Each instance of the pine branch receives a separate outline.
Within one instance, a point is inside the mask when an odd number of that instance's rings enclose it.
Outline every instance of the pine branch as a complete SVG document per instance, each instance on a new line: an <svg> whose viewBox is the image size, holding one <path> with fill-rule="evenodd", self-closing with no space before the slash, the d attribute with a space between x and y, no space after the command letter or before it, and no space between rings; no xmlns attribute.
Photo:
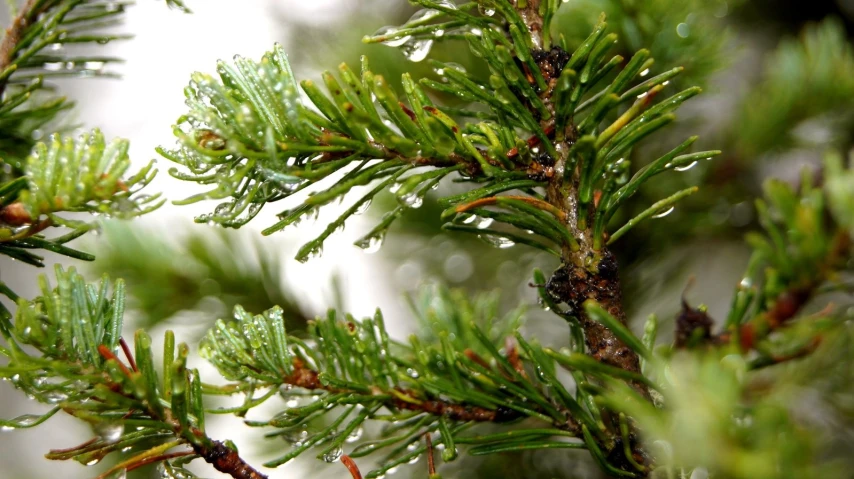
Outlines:
<svg viewBox="0 0 854 479"><path fill-rule="evenodd" d="M140 330L136 335L134 357L120 336L124 309L124 287L121 280L111 285L106 278L97 284L88 284L72 269L56 268L58 287L51 288L45 277L41 278L42 296L32 301L19 300L14 322L0 316L0 331L6 343L0 352L9 362L0 368L0 376L11 379L14 386L40 402L56 405L55 409L38 420L21 419L3 423L9 427L29 427L45 420L59 410L91 424L98 437L72 448L52 451L46 457L59 460L74 459L84 464L94 464L110 453L125 454L126 458L99 477L178 457L200 457L220 471L238 479L262 479L266 477L245 463L233 448L208 437L205 432L200 379L197 371L185 368L189 348L183 343L175 347L174 336L167 331L162 380L155 371L150 337ZM131 366L126 366L114 353L121 347ZM190 450L167 452L180 446L188 446Z"/></svg>
<svg viewBox="0 0 854 479"><path fill-rule="evenodd" d="M5 72L12 62L15 51L25 31L33 20L43 11L44 5L39 11L35 8L40 2L37 0L28 0L21 8L17 16L12 20L12 24L6 31L0 46L0 72ZM0 80L0 98L2 98L8 82L8 76Z"/></svg>
<svg viewBox="0 0 854 479"><path fill-rule="evenodd" d="M90 261L95 258L88 254L65 245L98 226L97 222L68 218L64 213L83 212L120 218L130 218L150 212L160 206L159 195L145 195L140 192L154 177L153 162L134 175L123 179L130 166L127 140L117 140L107 143L101 133L96 130L90 134L84 134L78 139L54 137L49 144L39 143L28 159L24 176L0 186L0 253L36 266L43 266L42 258L31 250L42 249L75 258ZM64 227L70 229L69 233L49 239L42 233L52 227Z"/></svg>
<svg viewBox="0 0 854 479"><path fill-rule="evenodd" d="M597 361L547 351L516 334L514 341L505 342L502 354L487 332L472 323L459 324L458 319L430 314L435 339L412 337L409 346L389 340L380 314L358 321L349 316L341 321L334 313L311 324L308 341L286 335L282 313L276 309L254 316L237 307L234 322L218 322L202 342L201 355L211 361L224 377L236 383L223 386L204 386L209 394L245 393L244 405L214 412L243 414L269 400L277 391L289 401L289 407L267 421L246 421L249 426L277 428L267 436L296 437L293 448L285 455L265 464L270 467L280 466L313 447L321 448L317 458L339 458L348 436L368 421L400 421L400 426L387 430L385 439L358 445L349 455L355 458L387 448L393 448L379 468L366 475L372 478L425 452L426 448L406 448L427 433L439 432L447 451L446 462L456 458L455 444L471 444L470 454L488 454L510 450L562 447L581 448L592 447L589 442L565 442L561 438L582 436L582 429L607 443L605 426L591 408L595 392L584 390L572 395L558 379L555 364L559 363L580 378L608 374ZM505 435L469 436L463 432L476 423L510 421L526 417L546 422L551 428L521 429ZM328 427L312 436L300 431L304 424L329 415ZM450 304L432 311L461 311ZM306 405L294 405L307 395L312 399ZM362 406L357 415L352 403Z"/></svg>
<svg viewBox="0 0 854 479"><path fill-rule="evenodd" d="M222 200L213 213L196 219L236 227L252 219L265 203L281 200L307 188L316 188L300 206L281 212L279 222L266 230L266 235L296 223L359 186L374 185L319 236L301 249L296 259L304 261L320 253L325 239L385 188L393 192L402 203L356 244L370 249L378 245L395 219L408 207L419 207L425 194L443 178L457 176L480 187L441 200L445 229L481 235L503 248L519 242L559 256L562 265L543 286L551 302L568 307L562 316L571 319L575 337L584 336L577 347L608 367L618 368L640 396L650 400L648 385L640 375L639 342L627 329L616 262L607 246L639 222L667 211L692 188L658 202L608 235L614 213L652 176L718 155L717 151L686 153L696 138L691 138L629 177L631 166L626 157L641 140L674 121L673 111L701 90L692 87L659 101L659 94L682 69L676 68L645 79L653 60L644 49L625 62L621 56L607 57L617 37L607 33L604 19L573 54L552 45L548 25L560 3L493 0L464 4L418 0L424 9L399 28L386 28L364 40L397 45L414 61L422 60L434 42L447 40L446 28L464 38L489 75L488 81L445 63L431 62L443 81L423 80L421 85L478 105L471 109L443 111L408 74L402 77L405 104L382 78L371 72L364 58L360 77L342 64L339 80L329 73L323 74L328 96L310 81L300 84L311 102L301 103L293 74L279 46L258 62L236 57L234 66L219 62L219 80L197 73L186 91L190 108L175 131L180 148L160 153L190 171L171 171L177 178L217 186L207 193L184 201ZM619 425L612 421L591 447L607 455L616 453ZM501 223L500 227L483 229L466 225L479 217ZM317 189L317 183L341 172L340 179ZM483 120L459 124L454 116ZM586 381L584 374L577 373L576 381Z"/></svg>

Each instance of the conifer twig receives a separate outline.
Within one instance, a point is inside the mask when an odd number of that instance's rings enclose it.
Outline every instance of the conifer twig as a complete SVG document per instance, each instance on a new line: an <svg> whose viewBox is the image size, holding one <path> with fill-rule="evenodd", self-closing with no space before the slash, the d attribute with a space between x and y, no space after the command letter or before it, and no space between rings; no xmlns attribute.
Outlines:
<svg viewBox="0 0 854 479"><path fill-rule="evenodd" d="M395 387L391 392L391 397L386 401L386 405L395 409L418 411L460 422L494 422L498 423L510 421L518 418L520 414L508 408L500 407L494 410L481 407L454 403L433 399L421 399L414 396L411 391ZM294 358L293 363L293 372L283 379L287 384L309 390L324 390L330 393L348 392L341 388L325 385L320 381L318 372L306 366L300 358ZM378 388L374 394L384 394Z"/></svg>
<svg viewBox="0 0 854 479"><path fill-rule="evenodd" d="M25 30L31 25L32 19L36 18L40 12L34 10L39 0L28 0L26 4L22 6L18 14L13 20L10 27L7 29L0 46L0 72L3 72L12 63L14 52ZM0 98L1 100L8 81L8 76L4 79L0 80Z"/></svg>

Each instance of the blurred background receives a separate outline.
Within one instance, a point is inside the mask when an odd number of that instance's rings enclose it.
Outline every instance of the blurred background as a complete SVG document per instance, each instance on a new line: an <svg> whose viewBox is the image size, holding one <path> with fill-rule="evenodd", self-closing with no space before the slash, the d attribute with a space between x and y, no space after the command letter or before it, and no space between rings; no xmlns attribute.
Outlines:
<svg viewBox="0 0 854 479"><path fill-rule="evenodd" d="M723 318L748 255L742 236L755 226L753 199L761 193L761 181L771 175L795 182L802 167L816 167L825 150L850 151L854 137L854 63L851 42L854 0L567 0L556 23L571 45L586 37L601 12L606 12L625 56L642 47L651 49L658 72L680 65L686 68L679 85L701 85L706 93L682 109L679 123L632 153L637 167L693 134L701 134L698 149L722 149L725 155L680 174L661 177L624 214L640 211L661 195L698 183L704 188L666 217L642 224L616 246L623 273L624 293L635 329L653 311L664 321L659 330L667 335L683 294L691 304L705 303L713 317ZM144 326L156 337L168 328L193 346L203 331L237 304L257 313L278 303L287 311L291 329L298 331L306 320L333 306L363 317L382 307L393 336L403 337L419 328L405 298L422 288L440 283L472 295L498 290L504 310L527 304L525 333L559 347L566 338L564 323L539 308L530 281L533 266L549 272L558 266L550 258L520 246L499 250L479 240L441 232L437 205L429 200L396 223L380 251L371 255L351 245L395 204L391 195L327 240L323 256L302 265L292 259L301 243L315 237L337 213L334 206L325 207L317 220L267 238L258 234L286 204L269 209L240 231L220 230L191 220L211 205L168 206L132 224L112 223L77 245L99 256L95 264L76 264L94 279L105 272L127 279L133 298L127 333ZM79 104L67 124L101 128L107 136L130 138L132 156L141 166L156 156L155 146L173 144L170 127L184 111L182 90L193 71L213 72L216 60L239 54L257 58L279 41L289 53L298 77L311 78L343 61L356 65L360 54L368 54L375 70L394 80L405 70L417 77L436 75L423 63L410 63L398 48L361 44L362 35L405 21L416 9L403 0L189 0L192 16L166 9L162 2L140 0L129 11L123 30L136 36L132 41L107 44L104 54L124 57L120 79L67 79L57 85ZM41 457L48 449L73 446L92 436L87 426L58 415L46 427L0 433L0 478L93 477L104 467L50 462ZM467 472L456 477L506 477L595 478L599 473L584 453L576 457L546 452L457 461L454 467ZM252 464L289 445L280 439L264 441L237 418L216 416L209 427L212 437L233 439ZM311 458L269 472L270 477L346 477L340 464L329 465ZM0 257L0 278L25 297L35 296L39 271L13 264ZM815 421L829 421L836 436L828 439L834 447L850 449L853 437L850 398L847 409L831 408ZM0 401L4 418L42 411L5 383L0 383ZM195 193L190 184L169 178L167 160L159 160L160 175L151 187L173 200ZM442 43L433 48L434 57L477 71L476 61L462 44ZM426 466L421 464L398 470L396 477L426 477ZM142 470L134 478L160 477L155 470ZM215 378L215 372L197 360L204 376ZM201 477L216 477L210 468L200 467Z"/></svg>

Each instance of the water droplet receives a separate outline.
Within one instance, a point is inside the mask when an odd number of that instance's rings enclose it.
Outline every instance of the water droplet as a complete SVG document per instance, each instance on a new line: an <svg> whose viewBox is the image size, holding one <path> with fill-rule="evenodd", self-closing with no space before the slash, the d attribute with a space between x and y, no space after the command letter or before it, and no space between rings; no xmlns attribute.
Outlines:
<svg viewBox="0 0 854 479"><path fill-rule="evenodd" d="M62 69L64 64L61 62L48 62L43 64L43 68L46 70L51 71L57 71Z"/></svg>
<svg viewBox="0 0 854 479"><path fill-rule="evenodd" d="M654 215L652 215L652 218L661 218L665 217L669 215L674 211L675 211L675 206L670 206L670 207L663 211Z"/></svg>
<svg viewBox="0 0 854 479"><path fill-rule="evenodd" d="M406 23L409 24L420 22L425 22L433 19L439 16L443 15L443 13L437 10L433 9L422 9L415 12Z"/></svg>
<svg viewBox="0 0 854 479"><path fill-rule="evenodd" d="M496 12L494 7L486 5L482 3L478 3L478 9L482 15L487 16L493 16Z"/></svg>
<svg viewBox="0 0 854 479"><path fill-rule="evenodd" d="M356 247L357 246L362 249L367 253L374 253L378 251L381 247L384 241L385 237L385 233L383 232L364 239L356 243Z"/></svg>
<svg viewBox="0 0 854 479"><path fill-rule="evenodd" d="M515 245L515 242L505 237L493 235L479 235L480 238L488 243L501 249L509 248Z"/></svg>
<svg viewBox="0 0 854 479"><path fill-rule="evenodd" d="M350 433L346 439L347 444L348 443L352 443L357 441L361 438L363 434L363 430L361 427L357 427L354 431Z"/></svg>
<svg viewBox="0 0 854 479"><path fill-rule="evenodd" d="M362 203L358 206L354 213L355 214L357 215L362 214L367 211L367 209L371 206L372 200L368 199Z"/></svg>
<svg viewBox="0 0 854 479"><path fill-rule="evenodd" d="M14 418L11 422L16 424L20 427L26 427L31 426L37 423L41 419L40 416L30 414L26 414Z"/></svg>
<svg viewBox="0 0 854 479"><path fill-rule="evenodd" d="M698 164L698 161L693 161L693 162L687 165L682 166L673 168L676 171L683 172L689 170Z"/></svg>
<svg viewBox="0 0 854 479"><path fill-rule="evenodd" d="M419 377L419 373L414 369L410 368L408 368L406 372L408 376L414 379L416 379Z"/></svg>
<svg viewBox="0 0 854 479"><path fill-rule="evenodd" d="M67 399L68 395L61 391L53 390L54 391L49 391L44 394L44 397L47 402L51 404L55 404L63 401Z"/></svg>
<svg viewBox="0 0 854 479"><path fill-rule="evenodd" d="M101 458L95 458L84 464L87 466L93 466L97 464L101 461Z"/></svg>
<svg viewBox="0 0 854 479"><path fill-rule="evenodd" d="M420 39L409 41L400 46L401 51L407 59L413 62L419 62L425 59L429 53L432 47L434 41L431 39Z"/></svg>
<svg viewBox="0 0 854 479"><path fill-rule="evenodd" d="M453 1L449 0L435 0L435 4L439 6L454 10L458 9L456 5Z"/></svg>
<svg viewBox="0 0 854 479"><path fill-rule="evenodd" d="M299 404L299 400L296 398L291 398L286 401L286 406L289 408L295 408L300 405Z"/></svg>
<svg viewBox="0 0 854 479"><path fill-rule="evenodd" d="M93 430L100 438L104 443L111 444L117 442L120 438L124 431L124 425L119 422L108 422L100 422L93 425Z"/></svg>
<svg viewBox="0 0 854 479"><path fill-rule="evenodd" d="M493 219L492 218L482 217L476 217L478 218L476 224L475 222L475 227L479 229L483 229L487 228L493 223Z"/></svg>
<svg viewBox="0 0 854 479"><path fill-rule="evenodd" d="M414 191L397 197L398 201L403 205L409 208L417 209L422 206L423 202L423 197L418 194L419 193Z"/></svg>
<svg viewBox="0 0 854 479"><path fill-rule="evenodd" d="M398 467L396 465L395 467L389 468L386 472L387 475L393 475L398 471Z"/></svg>
<svg viewBox="0 0 854 479"><path fill-rule="evenodd" d="M303 252L296 257L296 260L302 263L305 263L312 259L316 259L322 256L323 250L322 245L317 245Z"/></svg>
<svg viewBox="0 0 854 479"><path fill-rule="evenodd" d="M332 463L338 461L343 454L343 447L339 446L329 451L322 456L323 460L328 463Z"/></svg>
<svg viewBox="0 0 854 479"><path fill-rule="evenodd" d="M678 24L676 28L676 31L679 37L683 38L687 38L689 36L690 32L690 28L688 24L683 22L683 23Z"/></svg>
<svg viewBox="0 0 854 479"><path fill-rule="evenodd" d="M381 28L374 32L373 37L387 37L395 34L400 30L396 27L386 26ZM386 45L392 47L398 47L404 44L409 41L413 37L409 36L402 36L404 37L390 39L383 42Z"/></svg>

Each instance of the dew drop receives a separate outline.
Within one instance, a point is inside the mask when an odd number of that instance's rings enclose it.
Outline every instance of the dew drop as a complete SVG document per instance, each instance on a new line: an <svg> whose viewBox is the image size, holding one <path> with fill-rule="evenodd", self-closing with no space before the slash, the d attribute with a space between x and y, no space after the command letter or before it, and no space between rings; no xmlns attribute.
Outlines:
<svg viewBox="0 0 854 479"><path fill-rule="evenodd" d="M98 422L93 427L95 434L99 436L102 441L108 444L113 444L119 440L124 431L124 425L119 422Z"/></svg>
<svg viewBox="0 0 854 479"><path fill-rule="evenodd" d="M423 202L423 198L416 192L411 192L404 195L397 197L398 201L403 205L409 208L417 209L422 206Z"/></svg>
<svg viewBox="0 0 854 479"><path fill-rule="evenodd" d="M486 234L488 235L480 235L480 238L488 243L501 249L509 248L515 245L515 242L505 237Z"/></svg>
<svg viewBox="0 0 854 479"><path fill-rule="evenodd" d="M669 215L675 211L675 206L670 206L669 208L663 211L652 216L652 218L663 218Z"/></svg>
<svg viewBox="0 0 854 479"><path fill-rule="evenodd" d="M679 167L675 167L674 170L677 171L682 172L687 171L691 169L698 164L698 160L693 162L687 165Z"/></svg>
<svg viewBox="0 0 854 479"><path fill-rule="evenodd" d="M359 241L356 245L367 253L371 254L377 252L381 247L384 241L385 237L385 233L380 233L364 239Z"/></svg>
<svg viewBox="0 0 854 479"><path fill-rule="evenodd" d="M482 3L478 3L478 9L481 14L485 16L489 16L490 17L494 15L496 11L495 8L486 5Z"/></svg>
<svg viewBox="0 0 854 479"><path fill-rule="evenodd" d="M371 205L372 201L369 199L360 204L355 211L354 214L358 215L362 214L368 210L368 209Z"/></svg>
<svg viewBox="0 0 854 479"><path fill-rule="evenodd" d="M295 408L300 405L299 404L299 400L296 398L291 398L286 401L286 406L289 408Z"/></svg>
<svg viewBox="0 0 854 479"><path fill-rule="evenodd" d="M646 69L645 69L639 74L641 77L645 77L646 76L650 73L650 69L648 68Z"/></svg>
<svg viewBox="0 0 854 479"><path fill-rule="evenodd" d="M343 449L340 445L328 452L322 456L323 460L328 463L332 463L338 461L343 454Z"/></svg>
<svg viewBox="0 0 854 479"><path fill-rule="evenodd" d="M442 15L443 13L437 10L433 9L422 9L415 12L406 23L409 24L420 22L425 22L433 19L437 17Z"/></svg>
<svg viewBox="0 0 854 479"><path fill-rule="evenodd" d="M386 26L377 30L373 35L374 37L387 36L391 36L397 33L400 30L396 27ZM391 39L384 41L383 44L392 47L398 47L404 44L412 38L411 36L403 36L403 37Z"/></svg>
<svg viewBox="0 0 854 479"><path fill-rule="evenodd" d="M357 427L354 431L350 433L346 439L347 444L348 443L352 443L357 441L361 438L363 434L363 430L361 427Z"/></svg>
<svg viewBox="0 0 854 479"><path fill-rule="evenodd" d="M93 466L99 463L101 459L102 458L95 458L84 464L87 466Z"/></svg>
<svg viewBox="0 0 854 479"><path fill-rule="evenodd" d="M479 229L483 229L487 228L493 223L493 219L492 218L482 217L477 217L477 223L476 221L475 227Z"/></svg>
<svg viewBox="0 0 854 479"><path fill-rule="evenodd" d="M40 418L40 416L30 414L26 414L17 417L12 420L12 422L17 424L19 428L20 427L26 427L31 426L37 423Z"/></svg>
<svg viewBox="0 0 854 479"><path fill-rule="evenodd" d="M309 260L318 258L322 256L323 250L322 246L317 245L297 256L295 259L301 263L307 263Z"/></svg>
<svg viewBox="0 0 854 479"><path fill-rule="evenodd" d="M407 59L413 62L419 62L425 59L429 53L434 42L432 39L421 39L409 41L400 46L401 51Z"/></svg>
<svg viewBox="0 0 854 479"><path fill-rule="evenodd" d="M47 402L51 404L55 404L63 401L67 399L68 395L60 391L53 390L55 391L49 391L44 394L44 397Z"/></svg>

